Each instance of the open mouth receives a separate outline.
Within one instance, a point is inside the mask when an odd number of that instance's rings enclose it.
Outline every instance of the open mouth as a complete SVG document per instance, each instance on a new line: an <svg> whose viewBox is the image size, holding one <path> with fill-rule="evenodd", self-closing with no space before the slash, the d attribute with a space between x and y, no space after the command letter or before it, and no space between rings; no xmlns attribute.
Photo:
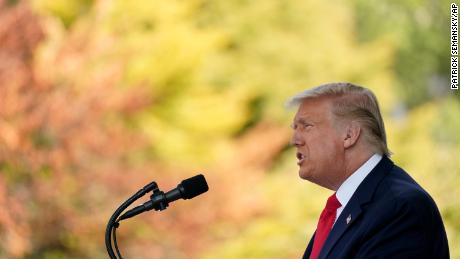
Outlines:
<svg viewBox="0 0 460 259"><path fill-rule="evenodd" d="M298 152L297 151L296 156L298 160L297 164L300 165L304 162L305 158L305 155L301 154L303 153Z"/></svg>

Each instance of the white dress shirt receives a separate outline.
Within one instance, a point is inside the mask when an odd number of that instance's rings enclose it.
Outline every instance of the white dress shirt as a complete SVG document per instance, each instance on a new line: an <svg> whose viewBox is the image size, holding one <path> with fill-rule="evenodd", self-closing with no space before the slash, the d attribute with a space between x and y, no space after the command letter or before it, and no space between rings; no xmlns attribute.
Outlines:
<svg viewBox="0 0 460 259"><path fill-rule="evenodd" d="M351 198L354 193L361 183L372 170L380 161L382 159L382 155L376 154L372 155L367 161L345 180L336 192L336 196L338 200L342 206L337 209L335 222L338 219L341 213Z"/></svg>

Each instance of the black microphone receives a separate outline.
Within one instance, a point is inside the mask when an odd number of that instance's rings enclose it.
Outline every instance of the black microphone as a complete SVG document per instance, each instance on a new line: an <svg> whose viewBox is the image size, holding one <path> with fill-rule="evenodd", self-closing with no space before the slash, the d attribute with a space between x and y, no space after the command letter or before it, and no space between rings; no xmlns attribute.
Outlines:
<svg viewBox="0 0 460 259"><path fill-rule="evenodd" d="M151 200L128 211L122 215L119 219L120 221L134 216L146 211L153 209L158 210L163 210L167 208L169 203L179 199L179 198L186 199L191 199L209 190L205 177L201 174L192 177L184 180L174 189L166 193L163 192L158 189L154 190L154 193L150 196Z"/></svg>

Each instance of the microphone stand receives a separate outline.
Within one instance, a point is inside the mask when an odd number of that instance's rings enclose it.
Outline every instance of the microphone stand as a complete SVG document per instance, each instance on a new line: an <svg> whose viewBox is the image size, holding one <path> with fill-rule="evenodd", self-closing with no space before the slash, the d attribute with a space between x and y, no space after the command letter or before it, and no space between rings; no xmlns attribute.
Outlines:
<svg viewBox="0 0 460 259"><path fill-rule="evenodd" d="M130 218L143 212L154 209L158 211L164 210L168 207L168 203L176 200L180 198L186 199L190 199L207 191L208 187L203 175L197 175L181 182L178 187L166 193L160 190L155 182L150 183L140 190L127 200L119 207L115 211L108 222L105 234L105 242L107 251L111 259L117 259L112 247L112 234L113 236L113 241L118 257L122 259L121 255L118 248L116 236L116 230L119 226L119 222L128 218ZM132 204L132 203L140 198L150 191L154 192L150 197L149 201L130 210L122 215L123 211Z"/></svg>
<svg viewBox="0 0 460 259"><path fill-rule="evenodd" d="M114 244L119 258L123 258L122 257L118 249L118 246L116 242L116 228L118 228L120 219L118 218L124 210L128 207L135 201L143 196L148 192L153 191L154 193L159 192L159 188L155 182L151 182L143 188L136 193L122 204L113 214L108 222L105 234L105 242L107 251L111 259L117 259L113 251L112 244L112 233L114 238Z"/></svg>

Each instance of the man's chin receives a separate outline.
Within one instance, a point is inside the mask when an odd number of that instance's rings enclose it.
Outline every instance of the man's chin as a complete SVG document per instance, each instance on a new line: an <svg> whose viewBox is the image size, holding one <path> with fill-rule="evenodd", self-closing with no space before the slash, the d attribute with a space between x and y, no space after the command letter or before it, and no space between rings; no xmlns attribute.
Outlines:
<svg viewBox="0 0 460 259"><path fill-rule="evenodd" d="M309 172L306 172L299 170L298 175L299 173L299 176L301 179L310 181L311 178L309 174L307 173Z"/></svg>

